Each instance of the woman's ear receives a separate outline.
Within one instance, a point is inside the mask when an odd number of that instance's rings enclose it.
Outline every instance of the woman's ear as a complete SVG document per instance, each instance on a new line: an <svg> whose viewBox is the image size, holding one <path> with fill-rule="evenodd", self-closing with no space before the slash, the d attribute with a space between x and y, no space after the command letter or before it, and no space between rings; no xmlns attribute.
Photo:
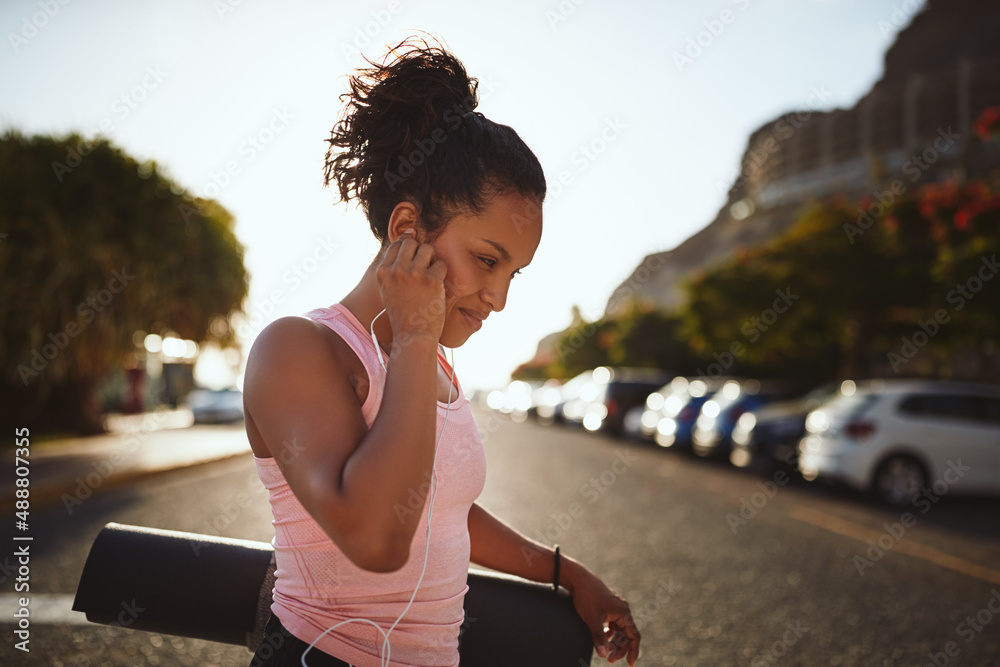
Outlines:
<svg viewBox="0 0 1000 667"><path fill-rule="evenodd" d="M425 234L419 219L420 210L412 201L402 201L396 205L391 214L387 230L386 241L391 244L401 236L406 230L413 230L416 240L422 243L425 239Z"/></svg>

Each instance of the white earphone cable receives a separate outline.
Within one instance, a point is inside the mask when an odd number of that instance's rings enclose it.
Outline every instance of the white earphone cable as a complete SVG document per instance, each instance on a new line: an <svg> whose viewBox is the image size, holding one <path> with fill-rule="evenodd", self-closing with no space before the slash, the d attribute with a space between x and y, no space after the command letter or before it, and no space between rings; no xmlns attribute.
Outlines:
<svg viewBox="0 0 1000 667"><path fill-rule="evenodd" d="M429 552L431 529L431 519L437 487L436 457L441 439L451 411L451 405L452 391L454 387L454 351L452 348L451 371L449 383L448 408L445 413L445 417L435 445L435 452L432 467L432 482L428 499L427 512L426 546L422 570L408 604L386 633L378 624L368 619L354 618L346 620L329 627L311 642L301 656L301 667L309 667L306 663L306 655L324 635L342 625L356 621L370 623L381 633L384 639L381 654L382 667L387 667L391 656L391 645L389 641L389 635L412 605L417 592L425 574ZM387 366L374 331L374 321L387 310L383 309L371 322L370 331L380 365L386 373Z"/></svg>

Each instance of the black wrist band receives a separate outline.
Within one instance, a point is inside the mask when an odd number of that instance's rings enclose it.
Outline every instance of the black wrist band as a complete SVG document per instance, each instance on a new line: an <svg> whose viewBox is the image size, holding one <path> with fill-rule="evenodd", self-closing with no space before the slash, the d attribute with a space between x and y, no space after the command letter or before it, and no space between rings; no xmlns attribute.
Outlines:
<svg viewBox="0 0 1000 667"><path fill-rule="evenodd" d="M558 545L555 546L554 561L553 590L557 592L559 588L560 555L560 549Z"/></svg>

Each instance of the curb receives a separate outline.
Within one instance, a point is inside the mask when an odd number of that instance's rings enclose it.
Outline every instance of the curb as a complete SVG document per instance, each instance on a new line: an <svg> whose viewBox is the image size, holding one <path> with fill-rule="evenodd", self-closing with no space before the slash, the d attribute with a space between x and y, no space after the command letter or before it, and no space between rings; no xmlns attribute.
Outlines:
<svg viewBox="0 0 1000 667"><path fill-rule="evenodd" d="M141 480L158 476L172 471L181 470L204 464L228 459L246 454L248 452L233 452L210 458L196 459L186 463L156 468L136 469L111 475L103 480L100 485L94 487L86 498L79 498L74 494L76 478L68 482L61 480L32 484L29 497L30 509L36 510L52 506L66 494L82 503L103 491L121 487ZM0 497L0 511L14 513L16 497L12 491Z"/></svg>

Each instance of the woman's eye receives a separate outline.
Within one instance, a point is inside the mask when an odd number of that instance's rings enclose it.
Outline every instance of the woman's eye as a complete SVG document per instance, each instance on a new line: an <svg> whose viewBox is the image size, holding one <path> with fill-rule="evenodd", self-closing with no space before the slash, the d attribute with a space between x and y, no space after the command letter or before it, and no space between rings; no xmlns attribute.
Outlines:
<svg viewBox="0 0 1000 667"><path fill-rule="evenodd" d="M494 268L497 263L497 260L487 257L477 257L490 269ZM520 274L522 272L518 269L511 273L511 280L515 276Z"/></svg>

